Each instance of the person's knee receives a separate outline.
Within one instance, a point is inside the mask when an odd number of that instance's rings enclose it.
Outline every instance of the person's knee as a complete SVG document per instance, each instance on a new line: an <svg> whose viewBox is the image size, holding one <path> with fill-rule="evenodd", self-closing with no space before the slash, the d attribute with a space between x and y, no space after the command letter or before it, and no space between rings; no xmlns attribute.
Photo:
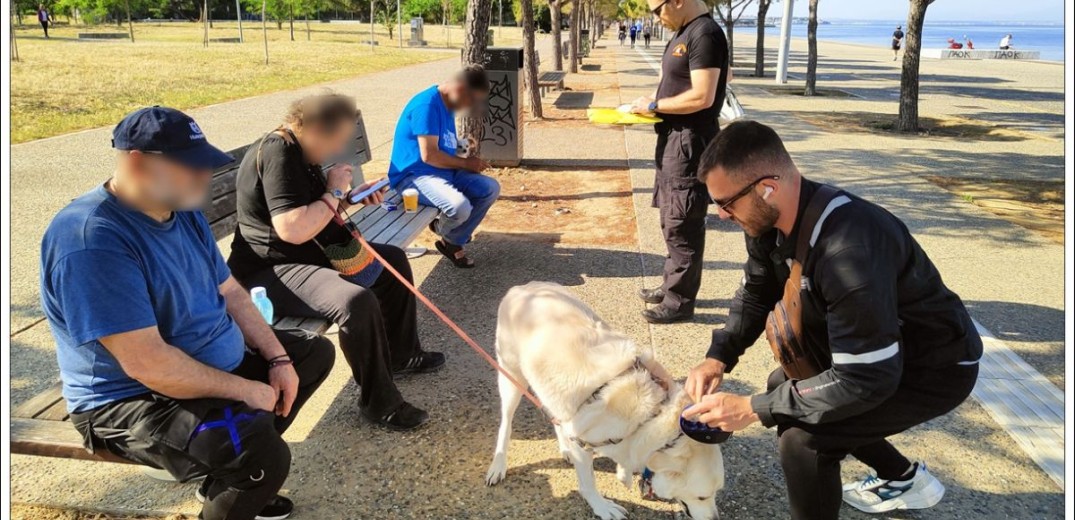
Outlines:
<svg viewBox="0 0 1075 520"><path fill-rule="evenodd" d="M266 412L257 412L241 404L232 405L234 415L229 417L222 414L208 417L195 433L188 448L191 455L208 466L210 475L228 487L239 489L251 489L265 485L281 485L289 473L291 462L291 452L286 442L281 438L274 425L273 414Z"/></svg>
<svg viewBox="0 0 1075 520"><path fill-rule="evenodd" d="M777 368L768 376L767 383L767 392L771 392L775 389L782 384L788 380L782 368Z"/></svg>
<svg viewBox="0 0 1075 520"><path fill-rule="evenodd" d="M812 445L812 434L800 428L794 427L790 427L780 433L778 440L778 448L782 464L786 467L790 464L793 465L808 463L813 464L817 457L817 454Z"/></svg>
<svg viewBox="0 0 1075 520"><path fill-rule="evenodd" d="M501 185L497 180L491 177L486 176L482 178L484 179L483 192L481 199L490 203L498 198L501 191Z"/></svg>
<svg viewBox="0 0 1075 520"><path fill-rule="evenodd" d="M450 204L446 204L442 209L445 217L454 221L461 222L466 221L470 216L473 210L473 204L467 198L460 196L457 200L453 200Z"/></svg>
<svg viewBox="0 0 1075 520"><path fill-rule="evenodd" d="M343 312L339 325L344 326L356 326L369 319L378 312L379 302L375 294L371 290L355 285L347 293Z"/></svg>

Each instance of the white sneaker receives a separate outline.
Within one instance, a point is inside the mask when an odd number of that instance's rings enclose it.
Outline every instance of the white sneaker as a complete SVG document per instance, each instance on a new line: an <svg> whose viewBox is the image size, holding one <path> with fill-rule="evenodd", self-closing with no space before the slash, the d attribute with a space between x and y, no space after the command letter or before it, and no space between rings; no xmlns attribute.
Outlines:
<svg viewBox="0 0 1075 520"><path fill-rule="evenodd" d="M925 464L917 461L914 475L909 480L897 481L883 480L871 475L862 480L845 484L843 488L843 500L854 508L867 513L881 513L901 509L925 509L936 505L943 497L945 489L941 482L930 474Z"/></svg>

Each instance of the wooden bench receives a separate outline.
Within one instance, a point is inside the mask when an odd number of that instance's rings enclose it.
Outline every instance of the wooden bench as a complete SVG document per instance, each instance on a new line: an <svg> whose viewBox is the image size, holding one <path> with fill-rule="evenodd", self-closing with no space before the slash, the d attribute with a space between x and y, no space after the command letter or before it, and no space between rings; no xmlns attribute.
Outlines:
<svg viewBox="0 0 1075 520"><path fill-rule="evenodd" d="M562 71L546 71L539 74L537 83L538 83L540 94L543 98L549 89L563 90L564 87L563 82L566 73ZM535 52L536 63L540 69L541 64L540 53Z"/></svg>
<svg viewBox="0 0 1075 520"><path fill-rule="evenodd" d="M27 455L124 463L132 463L103 450L91 455L83 447L81 437L70 423L61 386L60 382L31 398L14 409L11 414L11 453ZM407 247L437 215L436 208L421 206L416 213L404 213L398 193L389 192L385 199L395 201L400 209L387 212L379 206L364 207L349 216L369 241ZM237 219L235 182L239 164L243 156L255 143L230 151L237 161L215 170L210 191L210 198L204 210L215 238L219 241L234 233ZM361 176L360 167L372 159L363 121L359 118L354 139L345 153L324 168L343 162L354 164ZM273 327L286 328L298 328L322 335L332 325L327 320L314 318L277 317Z"/></svg>

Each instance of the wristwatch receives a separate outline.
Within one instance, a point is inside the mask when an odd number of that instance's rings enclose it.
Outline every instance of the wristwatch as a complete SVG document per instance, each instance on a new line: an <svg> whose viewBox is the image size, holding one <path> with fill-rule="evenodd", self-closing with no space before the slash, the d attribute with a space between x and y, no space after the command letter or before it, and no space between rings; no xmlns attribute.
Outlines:
<svg viewBox="0 0 1075 520"><path fill-rule="evenodd" d="M658 101L654 99L648 106L648 110L655 113L657 109L658 105Z"/></svg>
<svg viewBox="0 0 1075 520"><path fill-rule="evenodd" d="M336 189L331 189L326 192L337 200L341 200L345 197L345 193L342 189L334 188Z"/></svg>

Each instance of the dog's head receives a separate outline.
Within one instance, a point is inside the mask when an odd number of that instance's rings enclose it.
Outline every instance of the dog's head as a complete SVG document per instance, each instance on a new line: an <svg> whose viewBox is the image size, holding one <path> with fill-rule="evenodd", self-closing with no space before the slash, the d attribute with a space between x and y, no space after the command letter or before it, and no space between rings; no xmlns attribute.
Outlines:
<svg viewBox="0 0 1075 520"><path fill-rule="evenodd" d="M469 158L477 148L477 142L473 137L468 136L464 139L459 139L457 142L457 147L456 156L463 158Z"/></svg>
<svg viewBox="0 0 1075 520"><path fill-rule="evenodd" d="M716 520L719 516L715 495L724 487L724 475L723 460L720 446L715 444L703 444L682 436L674 446L653 455L648 462L650 470L654 473L651 482L652 490L658 497L677 501L683 504L691 520Z"/></svg>
<svg viewBox="0 0 1075 520"><path fill-rule="evenodd" d="M661 498L678 501L686 508L688 514L692 520L716 520L719 516L715 495L724 487L724 468L720 444L706 444L695 441L685 436L679 436L671 446L653 453L646 462L646 466L653 472L650 487L654 494ZM675 412L667 419L675 425L668 424L668 428L664 430L666 436L679 431L679 412L691 401L677 384L672 390L679 393L678 398L673 400L676 404L671 407Z"/></svg>

